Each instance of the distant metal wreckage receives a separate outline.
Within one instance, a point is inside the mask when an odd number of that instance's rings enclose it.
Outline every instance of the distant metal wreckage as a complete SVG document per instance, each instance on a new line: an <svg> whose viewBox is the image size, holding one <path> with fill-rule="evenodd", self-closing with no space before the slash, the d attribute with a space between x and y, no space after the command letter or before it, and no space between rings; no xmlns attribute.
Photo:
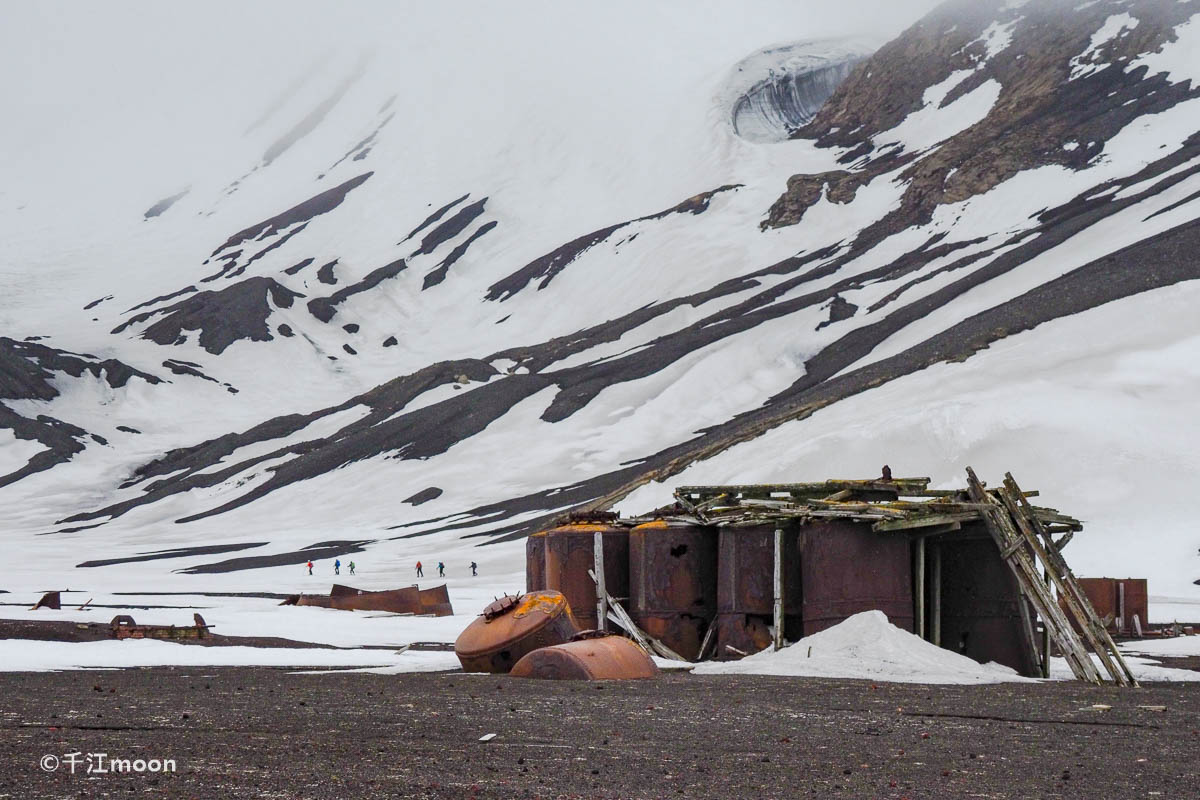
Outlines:
<svg viewBox="0 0 1200 800"><path fill-rule="evenodd" d="M343 610L367 610L416 615L449 616L454 614L446 585L421 590L415 585L399 589L376 591L362 590L339 584L334 584L329 595L300 594L287 597L280 605L313 606Z"/></svg>

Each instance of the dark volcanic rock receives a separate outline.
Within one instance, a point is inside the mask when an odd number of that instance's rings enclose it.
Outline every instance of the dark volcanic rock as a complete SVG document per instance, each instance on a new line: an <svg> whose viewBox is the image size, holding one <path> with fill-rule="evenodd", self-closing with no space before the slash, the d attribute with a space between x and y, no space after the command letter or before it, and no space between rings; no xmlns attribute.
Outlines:
<svg viewBox="0 0 1200 800"><path fill-rule="evenodd" d="M327 297L314 298L308 302L307 307L312 315L323 322L330 322L337 312L336 307L353 295L368 291L376 287L385 280L394 277L407 268L407 262L403 259L399 259L371 272L361 280L342 289Z"/></svg>
<svg viewBox="0 0 1200 800"><path fill-rule="evenodd" d="M419 248L414 255L428 254L445 242L461 233L474 220L483 213L488 197L484 197L476 202L462 208L446 221L440 224L428 233L422 240Z"/></svg>
<svg viewBox="0 0 1200 800"><path fill-rule="evenodd" d="M163 345L178 344L184 337L184 331L199 331L199 345L210 353L219 354L236 341L269 341L273 339L267 321L273 310L272 305L282 308L290 307L295 299L305 296L292 291L270 278L255 276L222 289L202 292L172 305L135 315L115 329L112 333L119 333L128 328L156 317L161 317L143 331L142 337Z"/></svg>
<svg viewBox="0 0 1200 800"><path fill-rule="evenodd" d="M486 300L503 301L520 291L532 281L540 279L538 290L545 288L555 276L587 250L605 240L615 232L633 223L660 219L674 213L700 214L707 210L712 199L717 193L738 189L737 185L727 185L711 191L696 195L669 209L650 215L608 226L579 237L534 260L524 267L490 286L486 295Z"/></svg>
<svg viewBox="0 0 1200 800"><path fill-rule="evenodd" d="M466 200L469 196L469 192L434 211L403 239L397 244L402 244L415 236L428 227L442 218L450 209Z"/></svg>
<svg viewBox="0 0 1200 800"><path fill-rule="evenodd" d="M336 285L338 281L334 273L334 268L338 263L338 258L323 265L318 269L317 276L320 282L327 285Z"/></svg>
<svg viewBox="0 0 1200 800"><path fill-rule="evenodd" d="M471 244L494 228L498 223L494 220L486 223L474 231L468 239L456 246L442 262L433 270L425 275L423 282L422 290L428 289L441 283L445 278L451 266L464 255Z"/></svg>
<svg viewBox="0 0 1200 800"><path fill-rule="evenodd" d="M160 200L150 207L144 214L144 219L150 219L159 216L167 211L178 201L188 194L190 187L176 194Z"/></svg>
<svg viewBox="0 0 1200 800"><path fill-rule="evenodd" d="M439 487L433 486L420 491L405 499L403 502L416 506L433 500L439 497L443 494L443 490Z"/></svg>
<svg viewBox="0 0 1200 800"><path fill-rule="evenodd" d="M372 176L374 172L366 172L328 190L322 192L275 216L235 233L212 253L212 257L216 257L224 251L249 241L253 241L310 220L317 216L328 213L340 205L348 193Z"/></svg>
<svg viewBox="0 0 1200 800"><path fill-rule="evenodd" d="M1137 117L1161 112L1200 93L1200 86L1169 83L1165 75L1148 75L1145 67L1126 71L1126 64L1138 53L1155 50L1175 37L1173 28L1194 13L1189 5L1170 0L1142 0L1134 5L1112 0L1080 5L1072 0L1047 0L1008 8L998 1L955 0L940 7L862 64L838 89L811 123L798 131L796 137L815 138L819 146L849 148L845 161L861 161L847 179L862 184L908 163L900 178L908 185L899 208L860 235L874 241L910 225L929 221L938 204L959 202L987 191L1021 171L1053 163L1081 170L1102 150L1105 142ZM990 80L1000 84L1000 95L985 118L925 154L899 153L894 149L876 150L872 137L883 147L889 143L881 135L922 106L925 89L949 78L952 73L973 70L941 101L943 107ZM764 222L764 228L797 224L814 199L814 186L830 180L824 176L795 176ZM1108 16L1130 11L1138 18L1137 28L1104 44L1098 54L1105 67L1070 80L1073 58L1084 52ZM979 40L986 27L996 20L1013 24L1011 44L981 64L987 47ZM1070 150L1061 146L1073 141L1080 145Z"/></svg>

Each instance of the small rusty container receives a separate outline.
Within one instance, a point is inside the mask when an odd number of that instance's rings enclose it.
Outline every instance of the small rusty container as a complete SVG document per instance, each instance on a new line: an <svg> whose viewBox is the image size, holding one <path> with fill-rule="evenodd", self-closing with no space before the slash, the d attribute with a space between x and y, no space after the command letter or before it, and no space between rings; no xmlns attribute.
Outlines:
<svg viewBox="0 0 1200 800"><path fill-rule="evenodd" d="M603 523L574 522L551 529L545 536L545 588L563 593L579 626L585 630L598 629L596 584L588 573L594 567L594 536L601 533L604 558L605 587L608 594L619 599L627 597L629 584L629 532L627 528Z"/></svg>
<svg viewBox="0 0 1200 800"><path fill-rule="evenodd" d="M564 596L555 591L538 591L519 596L504 596L488 606L459 636L455 643L455 652L466 672L506 673L526 654L536 649L568 642L579 630Z"/></svg>
<svg viewBox="0 0 1200 800"><path fill-rule="evenodd" d="M535 650L522 657L510 671L513 677L576 680L622 680L654 678L660 672L651 658L640 646L626 638L614 635L600 635L577 639L568 643Z"/></svg>
<svg viewBox="0 0 1200 800"><path fill-rule="evenodd" d="M526 592L540 591L548 588L546 582L546 545L547 531L541 531L527 536L526 549L527 572L526 577Z"/></svg>
<svg viewBox="0 0 1200 800"><path fill-rule="evenodd" d="M720 527L718 549L717 622L715 659L735 659L741 657L737 651L749 654L763 650L773 642L769 627L774 624L774 581L775 525L758 525ZM786 635L793 640L802 637L802 581L798 529L788 526L783 532L783 593Z"/></svg>
<svg viewBox="0 0 1200 800"><path fill-rule="evenodd" d="M638 525L630 532L630 615L639 627L688 660L697 658L703 638L716 613L717 601L717 554L718 536L716 528L700 525L683 520L664 519Z"/></svg>

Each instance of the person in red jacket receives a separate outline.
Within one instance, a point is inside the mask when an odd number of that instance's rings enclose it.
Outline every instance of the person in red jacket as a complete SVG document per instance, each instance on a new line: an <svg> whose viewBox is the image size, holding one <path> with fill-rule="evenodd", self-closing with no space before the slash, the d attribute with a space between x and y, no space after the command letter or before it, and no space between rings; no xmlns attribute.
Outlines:
<svg viewBox="0 0 1200 800"><path fill-rule="evenodd" d="M422 563L419 560L416 564L416 571L417 577L423 577Z"/></svg>
<svg viewBox="0 0 1200 800"><path fill-rule="evenodd" d="M311 576L313 573L313 566L314 568L313 562L310 561L307 563L308 573Z"/></svg>

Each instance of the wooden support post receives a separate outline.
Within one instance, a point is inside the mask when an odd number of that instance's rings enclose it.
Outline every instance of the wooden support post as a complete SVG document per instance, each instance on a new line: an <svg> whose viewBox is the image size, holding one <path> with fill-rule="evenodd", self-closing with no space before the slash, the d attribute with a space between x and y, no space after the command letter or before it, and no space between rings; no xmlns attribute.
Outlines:
<svg viewBox="0 0 1200 800"><path fill-rule="evenodd" d="M925 592L926 588L925 571L925 558L926 542L925 537L921 537L916 540L915 573L915 633L922 639L926 638L925 613Z"/></svg>
<svg viewBox="0 0 1200 800"><path fill-rule="evenodd" d="M783 560L784 530L776 528L775 532L774 545L774 574L773 578L774 594L774 650L782 649L785 639Z"/></svg>
<svg viewBox="0 0 1200 800"><path fill-rule="evenodd" d="M605 584L605 573L603 539L603 532L597 531L594 535L594 571L596 588L597 620L597 629L601 631L607 630L607 594Z"/></svg>
<svg viewBox="0 0 1200 800"><path fill-rule="evenodd" d="M934 645L941 646L941 568L942 564L940 544L935 544L932 550L932 563L930 587L931 613L931 640Z"/></svg>
<svg viewBox="0 0 1200 800"><path fill-rule="evenodd" d="M1042 619L1041 652L1041 663L1040 665L1042 678L1047 679L1050 677L1050 671L1051 641L1049 625ZM1051 584L1048 570L1044 571L1043 576L1045 583L1049 588ZM1052 588L1047 591L1052 592Z"/></svg>

